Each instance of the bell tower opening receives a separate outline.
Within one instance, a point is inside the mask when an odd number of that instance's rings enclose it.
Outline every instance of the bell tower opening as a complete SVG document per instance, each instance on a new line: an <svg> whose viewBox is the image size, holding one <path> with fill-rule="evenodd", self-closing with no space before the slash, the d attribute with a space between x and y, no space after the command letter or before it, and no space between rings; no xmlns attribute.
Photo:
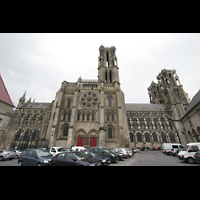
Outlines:
<svg viewBox="0 0 200 200"><path fill-rule="evenodd" d="M109 55L107 51L106 56L106 64L108 68L109 66Z"/></svg>

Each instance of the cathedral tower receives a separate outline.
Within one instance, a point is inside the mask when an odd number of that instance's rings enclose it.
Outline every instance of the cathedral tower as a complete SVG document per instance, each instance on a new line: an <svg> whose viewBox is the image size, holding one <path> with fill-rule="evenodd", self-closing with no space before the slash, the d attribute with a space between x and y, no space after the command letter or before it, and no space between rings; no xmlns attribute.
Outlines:
<svg viewBox="0 0 200 200"><path fill-rule="evenodd" d="M172 118L174 122L177 131L181 140L182 144L186 143L184 135L183 137L184 132L184 128L182 124L181 119L183 116L190 102L188 95L184 90L179 80L179 78L176 73L176 70L170 70L164 69L158 74L157 78L158 82L156 85L153 81L148 89L148 91L150 99L150 103L157 104L163 104L166 108L168 110L172 111Z"/></svg>
<svg viewBox="0 0 200 200"><path fill-rule="evenodd" d="M113 46L109 48L105 48L102 44L99 49L100 55L98 59L99 59L98 70L98 79L101 84L101 82L106 83L115 83L119 84L119 79L118 68L119 70L117 63L117 58L115 54L116 48Z"/></svg>

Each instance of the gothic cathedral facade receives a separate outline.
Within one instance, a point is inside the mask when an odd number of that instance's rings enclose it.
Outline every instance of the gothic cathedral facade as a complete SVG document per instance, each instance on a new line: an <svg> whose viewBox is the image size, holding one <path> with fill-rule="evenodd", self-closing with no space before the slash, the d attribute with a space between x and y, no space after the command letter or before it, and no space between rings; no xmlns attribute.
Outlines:
<svg viewBox="0 0 200 200"><path fill-rule="evenodd" d="M184 129L181 119L189 103L189 99L180 82L175 70L168 70L164 69L157 77L158 83L152 82L148 90L150 100L150 104L125 104L124 94L120 88L119 71L116 54L116 48L112 46L108 48L101 45L99 49L98 66L98 79L90 80L80 78L75 82L71 82L63 81L60 88L56 94L55 99L50 103L38 103L30 99L25 103L25 97L26 93L19 99L19 103L13 116L3 142L1 146L21 149L30 148L49 148L53 146L61 146L67 148L74 146L79 146L90 147L97 146L109 148L124 147L161 147L164 142L186 143Z"/></svg>

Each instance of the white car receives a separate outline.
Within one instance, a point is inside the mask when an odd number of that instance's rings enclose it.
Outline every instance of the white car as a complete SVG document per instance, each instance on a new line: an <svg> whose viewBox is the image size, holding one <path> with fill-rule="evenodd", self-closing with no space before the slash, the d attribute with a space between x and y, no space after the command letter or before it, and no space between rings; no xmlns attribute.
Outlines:
<svg viewBox="0 0 200 200"><path fill-rule="evenodd" d="M185 160L183 161L188 162L192 164L196 161L194 161L194 156L196 152L200 150L200 143L196 142L198 143L188 143L185 147L185 148L181 150L178 154L180 160Z"/></svg>
<svg viewBox="0 0 200 200"><path fill-rule="evenodd" d="M73 146L71 149L74 151L81 151L86 149L86 148L79 146Z"/></svg>
<svg viewBox="0 0 200 200"><path fill-rule="evenodd" d="M48 152L51 154L54 156L55 156L59 153L67 151L65 148L61 147L51 147L50 151Z"/></svg>
<svg viewBox="0 0 200 200"><path fill-rule="evenodd" d="M133 156L132 155L132 151L129 150L130 149L124 148L127 152L128 151L129 157Z"/></svg>
<svg viewBox="0 0 200 200"><path fill-rule="evenodd" d="M129 155L128 151L127 151L123 148L115 148L114 151L118 153L122 153L126 159L127 157L128 159Z"/></svg>

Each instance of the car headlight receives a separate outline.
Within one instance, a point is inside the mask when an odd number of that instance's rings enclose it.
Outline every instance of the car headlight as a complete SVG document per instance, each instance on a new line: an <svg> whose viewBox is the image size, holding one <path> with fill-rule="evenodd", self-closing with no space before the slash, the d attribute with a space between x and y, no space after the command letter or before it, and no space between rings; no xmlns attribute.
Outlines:
<svg viewBox="0 0 200 200"><path fill-rule="evenodd" d="M48 160L44 160L44 163L48 163Z"/></svg>
<svg viewBox="0 0 200 200"><path fill-rule="evenodd" d="M102 160L102 162L106 162L106 160Z"/></svg>
<svg viewBox="0 0 200 200"><path fill-rule="evenodd" d="M116 155L112 154L110 154L114 157Z"/></svg>
<svg viewBox="0 0 200 200"><path fill-rule="evenodd" d="M91 166L95 166L94 162L93 164L89 165Z"/></svg>

